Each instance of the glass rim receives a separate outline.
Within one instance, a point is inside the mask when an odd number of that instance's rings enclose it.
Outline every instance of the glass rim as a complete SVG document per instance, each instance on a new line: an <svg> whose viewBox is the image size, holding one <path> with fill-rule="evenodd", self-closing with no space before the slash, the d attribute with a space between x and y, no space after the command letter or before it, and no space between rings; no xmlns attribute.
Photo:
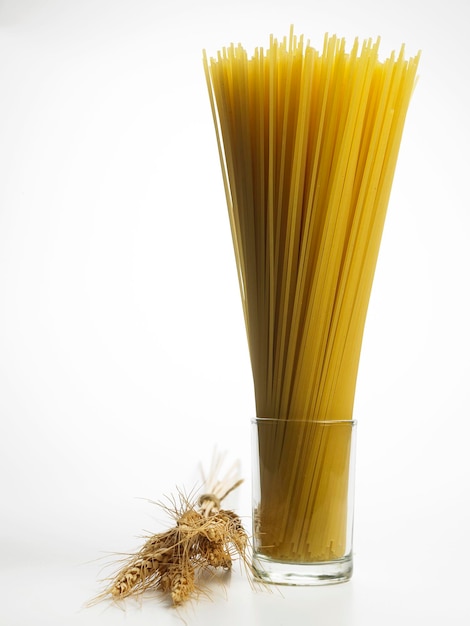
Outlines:
<svg viewBox="0 0 470 626"><path fill-rule="evenodd" d="M299 423L323 425L349 425L354 426L358 423L356 419L348 420L311 420L307 419L285 418L256 417L255 417L250 419L253 424L266 422L267 423L295 423L299 424Z"/></svg>

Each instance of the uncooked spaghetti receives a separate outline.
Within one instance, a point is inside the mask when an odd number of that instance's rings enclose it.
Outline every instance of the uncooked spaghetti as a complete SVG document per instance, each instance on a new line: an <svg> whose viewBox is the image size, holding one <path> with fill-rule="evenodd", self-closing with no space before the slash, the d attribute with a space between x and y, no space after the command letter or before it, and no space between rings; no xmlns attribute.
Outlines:
<svg viewBox="0 0 470 626"><path fill-rule="evenodd" d="M286 439L284 432L266 442L260 439L260 451L268 461L287 465L287 504L260 516L269 555L288 560L325 560L344 556L344 502L348 476L333 486L329 477L334 466L348 462L350 434L337 435L333 442L316 423L331 420L352 420L358 366L368 304L405 118L415 82L419 55L405 60L404 48L383 61L379 60L379 40L355 41L348 52L344 39L326 35L320 52L291 31L289 37L279 41L271 36L268 49L258 48L250 58L242 45L230 45L211 59L204 52L204 65L214 121L230 221L252 368L257 417L309 421L313 427L299 439ZM333 505L313 523L312 510L318 509L324 493L333 491ZM275 502L276 485L269 484L267 477L262 489ZM302 476L314 476L306 482Z"/></svg>

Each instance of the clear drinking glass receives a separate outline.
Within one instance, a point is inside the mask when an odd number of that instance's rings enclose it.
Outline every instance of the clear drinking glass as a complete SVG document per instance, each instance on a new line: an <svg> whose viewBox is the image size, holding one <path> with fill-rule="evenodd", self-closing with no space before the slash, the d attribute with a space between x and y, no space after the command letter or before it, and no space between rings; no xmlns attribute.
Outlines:
<svg viewBox="0 0 470 626"><path fill-rule="evenodd" d="M337 421L316 421L262 418L252 419L253 465L253 567L256 576L266 582L293 585L317 585L344 582L351 578L353 567L352 555L356 422L351 420Z"/></svg>

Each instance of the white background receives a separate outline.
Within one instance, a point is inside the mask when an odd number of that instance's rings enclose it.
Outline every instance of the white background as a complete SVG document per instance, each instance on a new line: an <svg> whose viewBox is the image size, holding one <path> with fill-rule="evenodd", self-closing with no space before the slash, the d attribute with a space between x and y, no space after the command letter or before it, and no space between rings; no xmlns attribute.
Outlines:
<svg viewBox="0 0 470 626"><path fill-rule="evenodd" d="M0 626L139 624L237 624L366 626L469 623L469 418L469 123L468 13L466 0L328 1L226 0L0 0ZM328 588L255 591L237 567L225 589L214 586L212 596L177 613L156 598L119 607L103 604L90 609L82 607L99 589L100 569L111 553L136 549L142 531L161 531L170 521L147 499L158 500L179 486L191 489L200 483L199 462L209 463L214 446L227 452L229 462L239 458L246 483L229 502L250 525L250 417L254 414L252 384L223 190L201 58L204 46L210 54L234 40L249 48L267 44L270 32L281 38L292 23L318 47L326 31L352 39L381 35L383 56L405 42L410 55L421 49L420 79L408 115L366 327L355 408L359 423L356 491L355 572L352 583Z"/></svg>

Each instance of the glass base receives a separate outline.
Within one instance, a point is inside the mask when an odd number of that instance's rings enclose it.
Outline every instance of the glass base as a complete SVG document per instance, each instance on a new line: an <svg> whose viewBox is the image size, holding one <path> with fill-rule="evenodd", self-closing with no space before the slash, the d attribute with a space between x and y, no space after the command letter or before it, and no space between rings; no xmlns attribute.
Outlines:
<svg viewBox="0 0 470 626"><path fill-rule="evenodd" d="M276 584L281 585L314 586L334 584L346 582L351 578L353 570L352 556L350 555L338 560L309 563L300 563L275 561L258 553L253 553L252 565L255 576L260 580L266 583Z"/></svg>

